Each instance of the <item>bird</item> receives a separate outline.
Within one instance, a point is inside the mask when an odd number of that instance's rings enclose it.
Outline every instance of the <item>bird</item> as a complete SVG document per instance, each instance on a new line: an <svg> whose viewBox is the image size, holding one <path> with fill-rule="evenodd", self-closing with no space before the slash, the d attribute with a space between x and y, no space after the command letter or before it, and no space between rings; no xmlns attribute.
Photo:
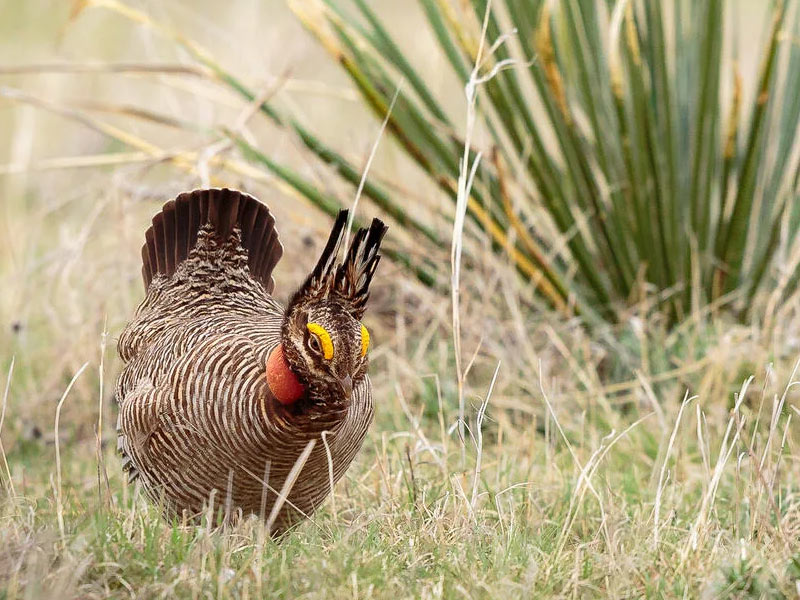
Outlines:
<svg viewBox="0 0 800 600"><path fill-rule="evenodd" d="M362 322L387 226L378 218L354 233L346 249L349 211L340 210L318 261L285 306L275 300L273 270L284 252L269 208L251 195L230 189L203 189L185 193L166 203L146 231L142 257L145 298L118 338L118 352L124 364L116 385L118 451L130 482L139 481L146 496L170 518L198 521L210 517L215 524L229 523L254 514L265 521L272 536L280 536L317 509L358 454L373 418L374 406L368 368L370 334Z"/></svg>

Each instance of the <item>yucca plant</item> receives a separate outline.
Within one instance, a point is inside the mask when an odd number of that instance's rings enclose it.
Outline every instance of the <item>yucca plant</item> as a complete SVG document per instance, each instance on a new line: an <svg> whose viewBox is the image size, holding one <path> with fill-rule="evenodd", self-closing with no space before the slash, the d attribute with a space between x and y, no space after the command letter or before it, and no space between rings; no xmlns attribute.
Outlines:
<svg viewBox="0 0 800 600"><path fill-rule="evenodd" d="M800 114L800 52L797 2L775 1L768 8L768 21L752 95L744 92L737 54L737 4L720 0L658 2L629 0L496 0L418 0L444 55L462 84L467 86L482 35L490 48L479 65L478 111L491 141L480 167L468 203L469 214L554 307L615 321L624 306L649 296L673 323L702 306L729 306L745 317L758 291L777 287L782 298L797 283L797 261L786 257L799 228L797 122ZM454 200L463 146L459 125L433 93L367 0L299 0L291 4L296 14L347 72L365 100L412 159ZM414 208L394 199L403 226L426 233L422 225L405 218ZM407 82L388 112L400 79Z"/></svg>
<svg viewBox="0 0 800 600"><path fill-rule="evenodd" d="M468 158L483 154L466 202L468 215L538 294L559 312L582 315L589 324L614 323L643 298L673 324L704 309L726 307L742 319L752 316L754 306L773 308L790 296L800 278L800 242L794 244L800 224L798 119L800 115L800 12L799 0L775 0L761 9L768 16L760 47L760 65L754 73L740 72L738 3L724 0L494 0L418 0L444 57L463 86L474 90L482 142L469 144ZM364 100L409 157L455 205L466 142L465 128L434 93L367 0L289 0L292 9L351 78ZM235 91L275 124L293 132L305 148L392 218L396 226L439 246L448 245L447 235L420 216L415 204L374 172L362 182L363 168L314 134L314 123L301 122L269 95L257 93L179 31L118 0L78 0L72 18L92 7L109 9L178 43L199 63L190 72ZM209 132L212 138L227 137L258 170L265 169L330 215L352 198L337 198L285 164L279 163L235 131ZM407 248L390 240L386 253L433 286L448 266L414 258ZM161 157L152 144L80 113L72 116L132 148ZM0 94L71 115L18 91L5 89ZM220 167L247 176L252 169L231 159L214 159ZM171 157L176 166L192 170L193 154ZM165 119L141 110L130 114L137 118ZM760 292L768 292L768 303L753 302Z"/></svg>

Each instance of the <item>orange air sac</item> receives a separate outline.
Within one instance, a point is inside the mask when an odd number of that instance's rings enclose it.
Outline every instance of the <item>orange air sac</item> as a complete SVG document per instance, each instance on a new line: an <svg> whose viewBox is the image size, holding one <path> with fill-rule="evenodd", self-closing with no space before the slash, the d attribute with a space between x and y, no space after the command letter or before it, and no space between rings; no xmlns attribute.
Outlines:
<svg viewBox="0 0 800 600"><path fill-rule="evenodd" d="M271 392L280 403L286 405L292 404L303 396L305 389L289 366L284 355L282 345L278 345L269 356L266 367L267 375L267 381Z"/></svg>

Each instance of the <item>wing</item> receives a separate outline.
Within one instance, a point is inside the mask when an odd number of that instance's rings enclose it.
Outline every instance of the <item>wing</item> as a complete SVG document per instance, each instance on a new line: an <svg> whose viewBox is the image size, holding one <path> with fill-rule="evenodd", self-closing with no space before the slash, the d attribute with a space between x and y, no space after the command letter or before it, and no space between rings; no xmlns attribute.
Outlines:
<svg viewBox="0 0 800 600"><path fill-rule="evenodd" d="M263 446L261 421L271 398L265 379L265 362L271 348L242 333L221 333L206 337L172 360L153 377L143 374L142 366L135 361L128 365L120 380L118 432L118 446L131 481L142 477L149 494L157 501L161 489L182 508L201 510L213 490L224 490L234 470L238 495L251 488L259 495L265 456L257 450Z"/></svg>

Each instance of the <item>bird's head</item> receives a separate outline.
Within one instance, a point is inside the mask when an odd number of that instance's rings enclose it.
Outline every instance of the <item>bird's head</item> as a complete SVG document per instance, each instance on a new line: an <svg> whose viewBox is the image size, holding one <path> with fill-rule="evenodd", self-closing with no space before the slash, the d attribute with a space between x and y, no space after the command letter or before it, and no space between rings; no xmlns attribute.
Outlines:
<svg viewBox="0 0 800 600"><path fill-rule="evenodd" d="M369 286L380 258L379 249L386 227L380 220L374 219L370 227L359 229L354 235L341 263L336 264L348 219L348 211L340 211L325 248L315 268L289 302L281 334L281 343L270 356L267 367L268 383L278 402L289 405L302 398L316 404L348 402L355 386L363 379L367 369L367 354L370 342L368 330L361 322L369 295Z"/></svg>

